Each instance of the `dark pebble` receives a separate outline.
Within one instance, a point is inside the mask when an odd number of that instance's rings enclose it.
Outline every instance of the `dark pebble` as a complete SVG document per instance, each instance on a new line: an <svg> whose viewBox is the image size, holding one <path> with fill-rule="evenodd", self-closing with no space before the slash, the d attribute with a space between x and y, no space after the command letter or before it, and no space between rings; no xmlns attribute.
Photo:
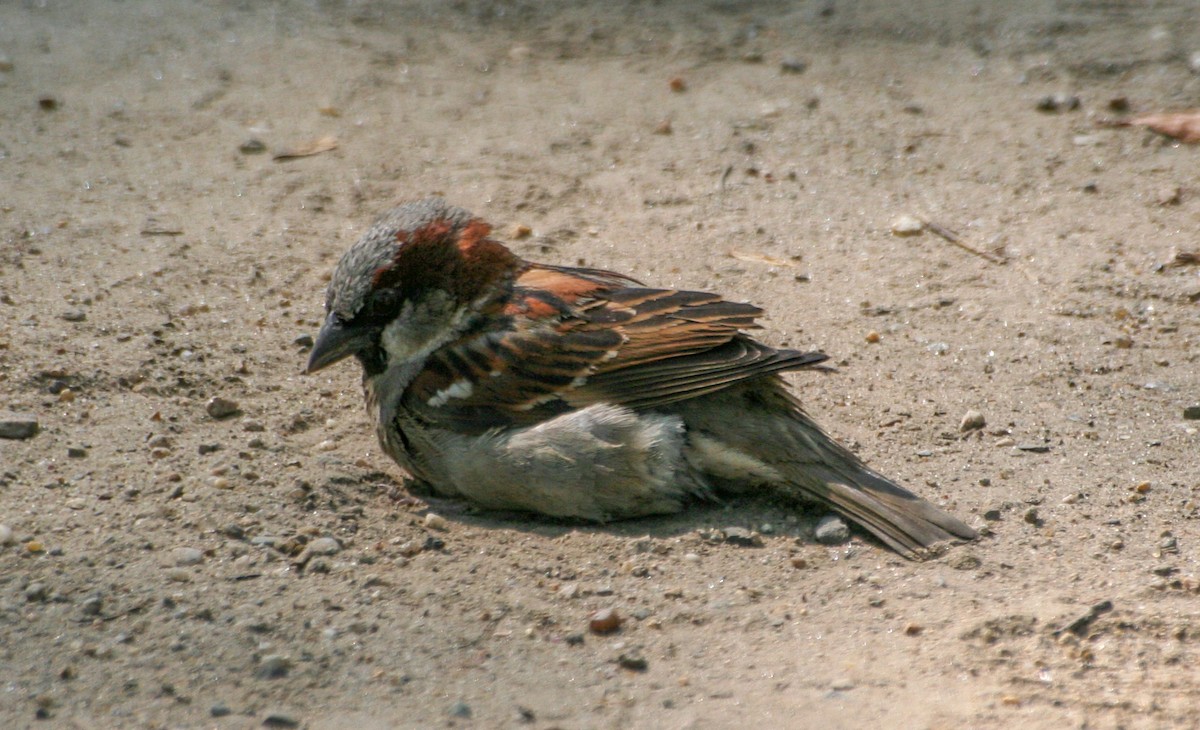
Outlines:
<svg viewBox="0 0 1200 730"><path fill-rule="evenodd" d="M39 429L39 424L36 418L26 414L0 413L0 438L9 439L27 439L36 435Z"/></svg>
<svg viewBox="0 0 1200 730"><path fill-rule="evenodd" d="M1185 408L1183 412L1183 418L1187 420L1200 420L1200 405L1193 405Z"/></svg>
<svg viewBox="0 0 1200 730"><path fill-rule="evenodd" d="M634 671L645 671L648 667L648 662L640 652L630 651L631 652L621 654L618 658L618 663L622 668Z"/></svg>
<svg viewBox="0 0 1200 730"><path fill-rule="evenodd" d="M289 714L280 712L274 712L267 715L264 719L262 723L264 727L273 728L294 728L300 726L300 720Z"/></svg>
<svg viewBox="0 0 1200 730"><path fill-rule="evenodd" d="M208 414L215 419L222 419L230 417L240 413L240 409L239 404L235 401L218 396L214 396L207 403L205 407Z"/></svg>
<svg viewBox="0 0 1200 730"><path fill-rule="evenodd" d="M244 154L258 154L266 151L267 147L262 141L254 138L251 138L240 144L238 150Z"/></svg>
<svg viewBox="0 0 1200 730"><path fill-rule="evenodd" d="M780 72L786 74L801 74L805 72L807 68L807 63L799 59L789 58L782 61L780 65Z"/></svg>
<svg viewBox="0 0 1200 730"><path fill-rule="evenodd" d="M472 715L472 710L468 704L460 700L452 705L450 712L451 716L462 718L470 718Z"/></svg>
<svg viewBox="0 0 1200 730"><path fill-rule="evenodd" d="M213 717L223 717L232 714L232 710L226 704L218 702L210 708L210 715Z"/></svg>

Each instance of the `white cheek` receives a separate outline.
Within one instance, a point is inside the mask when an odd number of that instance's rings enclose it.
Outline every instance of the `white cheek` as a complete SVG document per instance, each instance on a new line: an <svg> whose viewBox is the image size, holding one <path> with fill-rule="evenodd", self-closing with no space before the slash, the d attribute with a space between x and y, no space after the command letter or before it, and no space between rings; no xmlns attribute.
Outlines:
<svg viewBox="0 0 1200 730"><path fill-rule="evenodd" d="M409 360L420 348L420 343L415 339L416 329L412 326L413 314L413 306L411 302L406 302L403 307L401 313L386 326L382 333L381 344L384 350L388 353L389 359L394 362Z"/></svg>
<svg viewBox="0 0 1200 730"><path fill-rule="evenodd" d="M410 301L404 303L400 313L384 328L381 338L381 345L388 355L389 364L395 364L423 359L435 350L456 337L468 316L465 307L454 308L447 297L431 297L417 305Z"/></svg>

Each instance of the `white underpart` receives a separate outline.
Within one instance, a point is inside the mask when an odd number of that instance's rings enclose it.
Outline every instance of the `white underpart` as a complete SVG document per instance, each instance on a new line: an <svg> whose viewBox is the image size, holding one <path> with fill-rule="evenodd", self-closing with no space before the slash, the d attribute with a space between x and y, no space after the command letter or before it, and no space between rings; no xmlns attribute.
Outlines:
<svg viewBox="0 0 1200 730"><path fill-rule="evenodd" d="M691 458L705 471L719 478L738 481L753 480L776 483L784 481L779 471L756 458L714 439L694 432L688 435L692 453Z"/></svg>
<svg viewBox="0 0 1200 730"><path fill-rule="evenodd" d="M430 407L438 407L446 404L451 398L464 399L470 397L473 393L473 384L468 380L462 379L454 382L448 387L435 393L427 402Z"/></svg>

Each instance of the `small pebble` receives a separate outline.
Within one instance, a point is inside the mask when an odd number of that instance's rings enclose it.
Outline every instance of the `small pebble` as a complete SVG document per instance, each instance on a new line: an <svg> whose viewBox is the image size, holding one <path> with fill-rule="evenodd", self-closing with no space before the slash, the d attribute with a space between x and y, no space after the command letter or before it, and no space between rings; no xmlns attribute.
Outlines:
<svg viewBox="0 0 1200 730"><path fill-rule="evenodd" d="M269 728L295 728L301 726L301 721L293 715L282 712L271 712L263 720L263 726Z"/></svg>
<svg viewBox="0 0 1200 730"><path fill-rule="evenodd" d="M58 401L62 403L69 403L74 402L76 395L70 388L65 388L58 393Z"/></svg>
<svg viewBox="0 0 1200 730"><path fill-rule="evenodd" d="M1191 54L1189 58L1189 69L1196 74L1200 74L1200 51L1196 51Z"/></svg>
<svg viewBox="0 0 1200 730"><path fill-rule="evenodd" d="M84 311L76 309L70 309L61 313L60 316L63 320L70 322L82 322L86 320L86 314Z"/></svg>
<svg viewBox="0 0 1200 730"><path fill-rule="evenodd" d="M784 74L801 74L805 72L807 68L807 63L801 59L791 58L785 58L780 65L780 72Z"/></svg>
<svg viewBox="0 0 1200 730"><path fill-rule="evenodd" d="M522 224L515 224L510 231L510 237L515 240L524 239L532 234L532 230L530 226Z"/></svg>
<svg viewBox="0 0 1200 730"><path fill-rule="evenodd" d="M204 556L203 552L199 549L188 547L180 547L172 550L172 558L175 565L181 567L198 565L203 562Z"/></svg>
<svg viewBox="0 0 1200 730"><path fill-rule="evenodd" d="M625 669L633 671L645 671L648 667L648 662L640 651L630 650L630 651L620 654L617 661L618 665Z"/></svg>
<svg viewBox="0 0 1200 730"><path fill-rule="evenodd" d="M341 551L342 547L338 540L332 537L321 537L310 542L307 547L307 551L312 554L319 555L334 555Z"/></svg>
<svg viewBox="0 0 1200 730"><path fill-rule="evenodd" d="M622 619L615 609L610 608L606 608L595 611L589 616L589 628L593 633L602 634L611 633L619 629L622 623Z"/></svg>
<svg viewBox="0 0 1200 730"><path fill-rule="evenodd" d="M292 664L291 660L286 656L278 654L271 654L263 656L255 674L259 679L274 679L287 676Z"/></svg>
<svg viewBox="0 0 1200 730"><path fill-rule="evenodd" d="M1079 109L1081 104L1078 96L1062 93L1044 96L1037 100L1035 107L1038 111L1049 113L1059 113L1067 111L1073 111Z"/></svg>
<svg viewBox="0 0 1200 730"><path fill-rule="evenodd" d="M237 414L240 412L239 404L235 401L219 396L213 396L206 404L205 409L209 416L217 420L228 418Z"/></svg>
<svg viewBox="0 0 1200 730"><path fill-rule="evenodd" d="M957 570L973 570L979 568L982 564L980 559L973 554L960 552L954 555L948 562L951 567Z"/></svg>
<svg viewBox="0 0 1200 730"><path fill-rule="evenodd" d="M792 567L798 569L804 569L808 567L808 561L804 557L800 556L793 556L790 560Z"/></svg>
<svg viewBox="0 0 1200 730"><path fill-rule="evenodd" d="M461 718L470 718L472 715L472 711L470 707L466 702L459 700L453 704L450 710L451 716Z"/></svg>
<svg viewBox="0 0 1200 730"><path fill-rule="evenodd" d="M215 717L224 717L232 714L232 709L222 702L219 702L211 706L210 711L210 716Z"/></svg>
<svg viewBox="0 0 1200 730"><path fill-rule="evenodd" d="M1194 405L1183 408L1183 418L1186 420L1200 420L1200 405Z"/></svg>
<svg viewBox="0 0 1200 730"><path fill-rule="evenodd" d="M7 546L15 543L15 537L12 528L6 524L0 524L0 546Z"/></svg>
<svg viewBox="0 0 1200 730"><path fill-rule="evenodd" d="M87 507L87 501L79 497L66 500L65 505L68 509L75 510L81 510Z"/></svg>
<svg viewBox="0 0 1200 730"><path fill-rule="evenodd" d="M103 606L103 598L99 595L92 595L85 599L81 605L81 611L84 616L96 616L100 614Z"/></svg>
<svg viewBox="0 0 1200 730"><path fill-rule="evenodd" d="M898 236L912 236L921 233L926 224L920 219L910 214L903 214L892 221L890 228L893 235Z"/></svg>
<svg viewBox="0 0 1200 730"><path fill-rule="evenodd" d="M448 529L448 523L446 519L437 514L431 512L425 515L423 522L424 527L435 530L444 531Z"/></svg>
<svg viewBox="0 0 1200 730"><path fill-rule="evenodd" d="M27 602L40 602L46 600L48 593L47 586L41 582L31 582L25 589L23 593Z"/></svg>
<svg viewBox="0 0 1200 730"><path fill-rule="evenodd" d="M763 547L763 542L762 538L751 531L747 529L739 527L727 527L722 530L725 542L742 547Z"/></svg>
<svg viewBox="0 0 1200 730"><path fill-rule="evenodd" d="M87 449L80 447L67 447L67 456L70 458L83 458L87 456Z"/></svg>
<svg viewBox="0 0 1200 730"><path fill-rule="evenodd" d="M1182 188L1177 185L1170 185L1159 190L1155 196L1155 200L1158 205L1163 207L1177 205L1182 201Z"/></svg>
<svg viewBox="0 0 1200 730"><path fill-rule="evenodd" d="M266 151L267 147L265 143L260 140L255 138L252 138L245 141L239 145L239 151L244 154L258 154Z"/></svg>
<svg viewBox="0 0 1200 730"><path fill-rule="evenodd" d="M681 77L676 76L670 79L668 83L670 90L676 93L681 93L687 90L687 82Z"/></svg>
<svg viewBox="0 0 1200 730"><path fill-rule="evenodd" d="M865 337L865 341L870 344L875 344L880 342L881 338L880 334L877 331L873 330L867 333Z"/></svg>
<svg viewBox="0 0 1200 730"><path fill-rule="evenodd" d="M986 424L985 416L981 412L974 410L968 410L963 416L960 423L960 431L965 432L983 428Z"/></svg>
<svg viewBox="0 0 1200 730"><path fill-rule="evenodd" d="M39 423L36 417L27 414L7 413L0 413L0 438L9 439L27 439L36 435L39 429Z"/></svg>
<svg viewBox="0 0 1200 730"><path fill-rule="evenodd" d="M167 571L167 578L174 582L185 583L190 582L192 578L190 573L185 568L173 568Z"/></svg>
<svg viewBox="0 0 1200 730"><path fill-rule="evenodd" d="M924 630L922 626L916 623L907 623L904 628L904 634L908 636L916 636L921 634Z"/></svg>
<svg viewBox="0 0 1200 730"><path fill-rule="evenodd" d="M844 543L849 539L850 535L849 529L845 522L837 515L827 515L818 522L814 532L815 539L822 544L833 545Z"/></svg>

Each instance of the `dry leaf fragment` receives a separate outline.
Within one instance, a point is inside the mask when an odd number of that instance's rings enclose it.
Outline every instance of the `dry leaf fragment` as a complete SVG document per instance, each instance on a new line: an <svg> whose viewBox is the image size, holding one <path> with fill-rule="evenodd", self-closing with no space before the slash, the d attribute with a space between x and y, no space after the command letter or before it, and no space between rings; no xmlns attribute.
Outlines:
<svg viewBox="0 0 1200 730"><path fill-rule="evenodd" d="M331 134L314 140L307 141L285 149L275 154L273 159L278 161L314 155L338 148L338 139Z"/></svg>
<svg viewBox="0 0 1200 730"><path fill-rule="evenodd" d="M1191 110L1182 112L1147 114L1112 122L1112 126L1138 126L1145 127L1156 133L1187 143L1200 143L1200 110Z"/></svg>
<svg viewBox="0 0 1200 730"><path fill-rule="evenodd" d="M797 263L795 259L783 259L759 253L731 250L728 255L738 260L775 266L796 267Z"/></svg>
<svg viewBox="0 0 1200 730"><path fill-rule="evenodd" d="M1174 254L1173 260L1166 264L1167 267L1179 267L1200 264L1200 251L1179 251Z"/></svg>

